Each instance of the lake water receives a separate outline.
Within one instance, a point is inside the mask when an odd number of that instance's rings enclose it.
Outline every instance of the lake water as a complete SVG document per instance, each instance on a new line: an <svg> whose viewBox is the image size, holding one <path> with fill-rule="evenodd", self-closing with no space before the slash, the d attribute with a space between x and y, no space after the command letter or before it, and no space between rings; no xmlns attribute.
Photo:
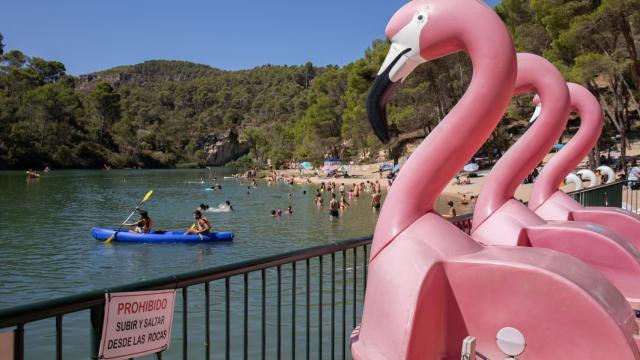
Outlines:
<svg viewBox="0 0 640 360"><path fill-rule="evenodd" d="M312 203L316 185L268 185L260 180L257 188L247 188L247 180L222 179L231 173L230 169L197 170L131 170L95 171L55 171L35 180L26 180L23 172L0 171L0 309L112 286L215 266L371 234L378 215L371 209L369 193L355 200L339 219L331 220L326 209L329 198L325 193L325 208L319 208ZM114 242L108 245L94 240L89 233L92 226L117 227L151 188L155 192L144 207L149 212L156 230L186 230L193 222L192 211L202 202L213 208L227 200L231 201L235 212L205 212L215 230L235 232L233 243L172 244L127 244ZM275 218L270 216L271 209L286 209L291 204L295 214ZM53 344L31 347L37 356L51 354ZM72 316L64 327L86 329L86 319L75 323ZM203 191L212 184L214 175L222 186L222 191ZM65 352L70 343L65 338Z"/></svg>

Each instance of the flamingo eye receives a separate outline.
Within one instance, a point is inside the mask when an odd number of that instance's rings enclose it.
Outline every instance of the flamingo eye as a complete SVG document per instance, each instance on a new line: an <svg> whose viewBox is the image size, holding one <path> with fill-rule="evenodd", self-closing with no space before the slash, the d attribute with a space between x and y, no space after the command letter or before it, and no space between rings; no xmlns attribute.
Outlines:
<svg viewBox="0 0 640 360"><path fill-rule="evenodd" d="M423 10L417 12L417 16L414 18L420 23L424 23L427 19L427 15L425 11Z"/></svg>

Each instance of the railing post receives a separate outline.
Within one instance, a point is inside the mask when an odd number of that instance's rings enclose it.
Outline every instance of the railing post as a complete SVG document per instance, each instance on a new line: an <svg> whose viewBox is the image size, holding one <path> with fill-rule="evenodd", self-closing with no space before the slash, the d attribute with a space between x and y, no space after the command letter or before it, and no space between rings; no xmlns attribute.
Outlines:
<svg viewBox="0 0 640 360"><path fill-rule="evenodd" d="M92 360L98 360L99 349L102 333L104 313L104 305L100 305L90 308L90 320L91 324L90 339L90 351L91 349L90 358Z"/></svg>

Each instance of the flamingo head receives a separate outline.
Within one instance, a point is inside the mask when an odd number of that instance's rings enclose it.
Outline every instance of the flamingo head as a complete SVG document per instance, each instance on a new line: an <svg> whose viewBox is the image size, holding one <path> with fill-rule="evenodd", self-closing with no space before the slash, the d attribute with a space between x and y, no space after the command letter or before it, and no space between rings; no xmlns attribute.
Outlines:
<svg viewBox="0 0 640 360"><path fill-rule="evenodd" d="M386 103L397 88L417 66L425 62L464 50L464 44L459 40L463 37L461 23L473 22L479 12L492 11L486 4L479 0L472 1L466 0L414 0L400 8L392 17L386 28L386 34L391 43L389 51L381 67L369 93L367 101L367 108L372 128L381 141L386 143L390 140L386 112Z"/></svg>

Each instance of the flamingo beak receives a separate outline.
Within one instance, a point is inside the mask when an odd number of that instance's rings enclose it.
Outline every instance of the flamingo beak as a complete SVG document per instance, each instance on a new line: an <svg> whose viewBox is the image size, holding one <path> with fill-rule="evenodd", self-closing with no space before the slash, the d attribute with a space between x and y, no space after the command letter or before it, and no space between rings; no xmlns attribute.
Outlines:
<svg viewBox="0 0 640 360"><path fill-rule="evenodd" d="M388 100L395 92L401 81L392 81L392 71L397 72L406 62L405 54L411 51L411 48L401 49L392 44L388 54L381 67L381 71L374 81L367 98L367 109L371 125L375 133L382 142L386 144L390 141L390 136L388 126L386 106Z"/></svg>
<svg viewBox="0 0 640 360"><path fill-rule="evenodd" d="M388 127L386 108L387 102L401 83L417 66L427 61L420 56L420 40L422 31L428 20L428 12L421 8L416 9L412 4L401 10L395 15L387 29L387 34L391 42L389 51L372 86L367 99L367 109L370 122L375 133L383 143L388 143L390 139Z"/></svg>

